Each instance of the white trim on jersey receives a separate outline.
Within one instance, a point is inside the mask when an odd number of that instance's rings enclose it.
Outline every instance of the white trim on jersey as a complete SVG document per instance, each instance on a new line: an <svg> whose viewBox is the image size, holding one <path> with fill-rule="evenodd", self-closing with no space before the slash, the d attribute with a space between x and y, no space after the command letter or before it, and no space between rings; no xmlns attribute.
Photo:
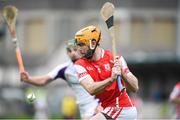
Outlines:
<svg viewBox="0 0 180 120"><path fill-rule="evenodd" d="M101 49L102 52L101 57L102 59L104 56L104 52L105 54L104 49Z"/></svg>
<svg viewBox="0 0 180 120"><path fill-rule="evenodd" d="M127 120L125 119L130 120L136 120L137 118L137 112L136 107L122 107L117 110L116 109L115 107L109 107L105 108L102 112L104 113L110 117L111 117L116 120L116 119L121 120L119 119Z"/></svg>
<svg viewBox="0 0 180 120"><path fill-rule="evenodd" d="M122 67L123 70L127 68L128 68L127 64L124 58L123 58L121 55L120 60Z"/></svg>
<svg viewBox="0 0 180 120"><path fill-rule="evenodd" d="M86 78L90 76L91 77L88 73L86 69L80 65L75 64L74 66L76 69L78 75L79 81L80 82Z"/></svg>

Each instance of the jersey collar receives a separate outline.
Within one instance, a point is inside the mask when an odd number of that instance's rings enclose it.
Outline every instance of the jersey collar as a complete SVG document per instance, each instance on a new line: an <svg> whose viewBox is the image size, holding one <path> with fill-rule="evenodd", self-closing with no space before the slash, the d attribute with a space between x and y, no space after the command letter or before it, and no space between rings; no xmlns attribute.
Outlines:
<svg viewBox="0 0 180 120"><path fill-rule="evenodd" d="M104 56L104 49L101 48L101 58L105 57Z"/></svg>

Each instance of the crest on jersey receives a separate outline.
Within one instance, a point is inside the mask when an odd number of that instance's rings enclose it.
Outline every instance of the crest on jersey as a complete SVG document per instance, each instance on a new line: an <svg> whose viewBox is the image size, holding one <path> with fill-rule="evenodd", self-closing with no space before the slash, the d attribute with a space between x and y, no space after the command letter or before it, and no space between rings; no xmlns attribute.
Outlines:
<svg viewBox="0 0 180 120"><path fill-rule="evenodd" d="M94 70L93 69L92 67L87 66L86 69L90 71Z"/></svg>
<svg viewBox="0 0 180 120"><path fill-rule="evenodd" d="M104 67L106 71L110 71L110 64L104 64Z"/></svg>

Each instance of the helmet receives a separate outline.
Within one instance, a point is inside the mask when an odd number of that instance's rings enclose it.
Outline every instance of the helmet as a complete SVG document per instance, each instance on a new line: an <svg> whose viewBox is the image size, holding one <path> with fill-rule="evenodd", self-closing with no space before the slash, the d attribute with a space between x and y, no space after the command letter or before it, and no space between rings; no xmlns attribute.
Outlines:
<svg viewBox="0 0 180 120"><path fill-rule="evenodd" d="M73 39L66 41L66 49L67 51L71 51L71 48L75 49L77 47L75 43L75 40Z"/></svg>
<svg viewBox="0 0 180 120"><path fill-rule="evenodd" d="M66 48L75 47L76 45L75 44L75 40L73 39L69 39L71 40L67 40L66 43Z"/></svg>
<svg viewBox="0 0 180 120"><path fill-rule="evenodd" d="M91 26L93 25L86 27L78 31L75 35L76 42L78 43L81 42L79 43L84 43L85 45L90 46L91 43L89 42L92 40L97 40L95 41L101 40L101 32L99 28L95 26Z"/></svg>

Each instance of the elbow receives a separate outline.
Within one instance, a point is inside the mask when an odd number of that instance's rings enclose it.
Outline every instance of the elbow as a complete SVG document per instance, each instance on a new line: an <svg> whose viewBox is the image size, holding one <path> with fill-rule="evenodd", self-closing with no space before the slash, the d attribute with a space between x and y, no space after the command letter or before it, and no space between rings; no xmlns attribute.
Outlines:
<svg viewBox="0 0 180 120"><path fill-rule="evenodd" d="M137 86L134 91L136 93L139 91L139 87Z"/></svg>
<svg viewBox="0 0 180 120"><path fill-rule="evenodd" d="M94 92L89 92L89 94L93 96L96 95Z"/></svg>
<svg viewBox="0 0 180 120"><path fill-rule="evenodd" d="M133 92L136 93L139 91L139 87L137 78L136 77L136 81L133 88Z"/></svg>
<svg viewBox="0 0 180 120"><path fill-rule="evenodd" d="M91 87L87 88L86 87L87 92L91 95L92 95L92 96L97 94L98 93L96 89L94 89L94 87L89 88Z"/></svg>
<svg viewBox="0 0 180 120"><path fill-rule="evenodd" d="M95 88L93 84L91 83L90 85L90 82L87 86L87 84L80 83L83 87L89 94L93 96L93 95L97 95L95 94L97 93Z"/></svg>
<svg viewBox="0 0 180 120"><path fill-rule="evenodd" d="M94 95L96 95L96 92L93 90L88 90L88 93L93 96Z"/></svg>
<svg viewBox="0 0 180 120"><path fill-rule="evenodd" d="M132 92L137 93L139 91L139 87L137 86L133 88L132 91Z"/></svg>
<svg viewBox="0 0 180 120"><path fill-rule="evenodd" d="M44 84L37 84L35 85L39 87L46 86Z"/></svg>
<svg viewBox="0 0 180 120"><path fill-rule="evenodd" d="M40 83L36 86L42 87L40 86L44 86L48 83L46 81L43 81L39 82Z"/></svg>
<svg viewBox="0 0 180 120"><path fill-rule="evenodd" d="M136 80L137 81L134 88L134 92L137 93L139 91L139 87L137 77Z"/></svg>

